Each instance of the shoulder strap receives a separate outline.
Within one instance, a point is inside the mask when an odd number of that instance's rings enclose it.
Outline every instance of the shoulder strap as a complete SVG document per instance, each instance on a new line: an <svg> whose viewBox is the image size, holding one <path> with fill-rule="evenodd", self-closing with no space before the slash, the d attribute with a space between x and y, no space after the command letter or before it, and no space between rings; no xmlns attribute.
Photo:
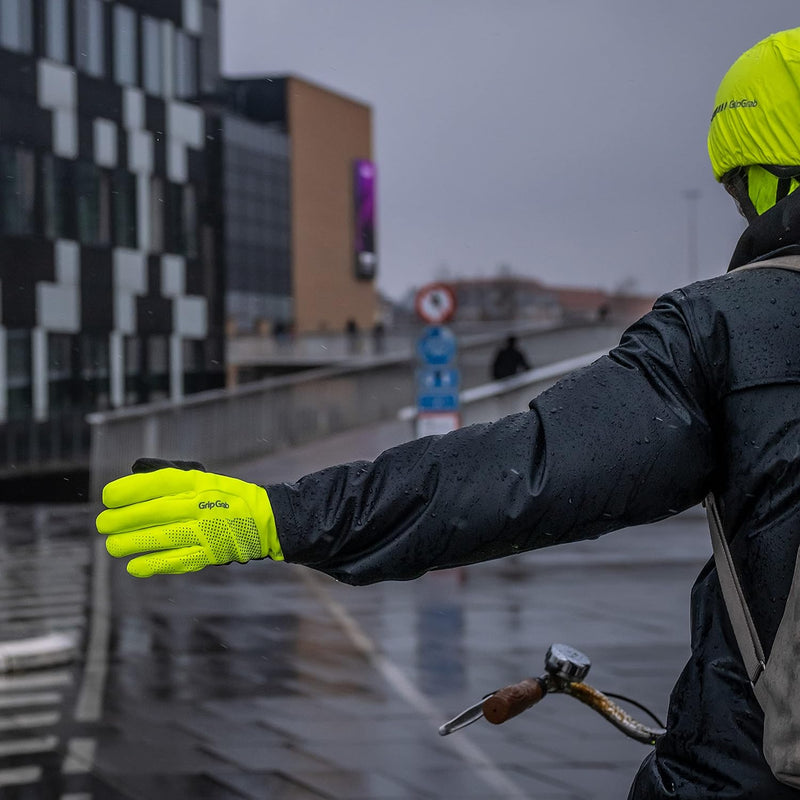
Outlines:
<svg viewBox="0 0 800 800"><path fill-rule="evenodd" d="M781 268L791 270L800 271L800 255L788 255L760 261L752 262L736 268L733 272L737 272L743 270L765 267Z"/></svg>
<svg viewBox="0 0 800 800"><path fill-rule="evenodd" d="M754 686L766 666L763 650L741 587L728 544L723 532L718 508L713 494L708 494L704 502L711 534L714 557L723 597L745 667L749 679Z"/></svg>
<svg viewBox="0 0 800 800"><path fill-rule="evenodd" d="M704 502L712 540L713 552L723 597L747 674L754 686L765 667L764 652L743 593L733 561L728 543L724 535L718 508L713 494L709 493ZM739 267L734 271L768 267L800 271L800 255L789 255L750 263Z"/></svg>

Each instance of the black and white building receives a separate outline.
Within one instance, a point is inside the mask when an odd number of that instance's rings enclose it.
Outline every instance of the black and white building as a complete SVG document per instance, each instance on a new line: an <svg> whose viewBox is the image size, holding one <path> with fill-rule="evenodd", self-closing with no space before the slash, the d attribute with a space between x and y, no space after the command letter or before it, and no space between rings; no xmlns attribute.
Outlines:
<svg viewBox="0 0 800 800"><path fill-rule="evenodd" d="M85 413L159 399L177 399L190 392L223 384L224 283L218 253L218 210L210 200L207 118L199 99L214 92L219 83L218 0L0 0L0 473L27 463L70 461L86 449Z"/></svg>

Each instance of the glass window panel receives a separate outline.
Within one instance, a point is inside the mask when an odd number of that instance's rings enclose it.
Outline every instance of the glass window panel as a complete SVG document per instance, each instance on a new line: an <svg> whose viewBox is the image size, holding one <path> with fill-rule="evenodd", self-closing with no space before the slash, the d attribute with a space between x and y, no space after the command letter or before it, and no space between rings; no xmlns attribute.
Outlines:
<svg viewBox="0 0 800 800"><path fill-rule="evenodd" d="M32 152L24 149L3 145L0 149L0 166L2 178L0 185L0 195L2 203L0 226L4 232L13 235L31 234L34 230L35 160Z"/></svg>
<svg viewBox="0 0 800 800"><path fill-rule="evenodd" d="M48 58L66 63L68 59L67 12L66 0L45 0L44 7L44 55Z"/></svg>
<svg viewBox="0 0 800 800"><path fill-rule="evenodd" d="M169 343L166 336L150 336L147 341L147 372L150 376L165 375L169 369Z"/></svg>
<svg viewBox="0 0 800 800"><path fill-rule="evenodd" d="M7 335L7 376L8 398L8 419L13 420L25 419L31 415L31 343L30 330L8 330Z"/></svg>
<svg viewBox="0 0 800 800"><path fill-rule="evenodd" d="M135 248L137 243L136 194L136 183L133 175L121 170L114 172L113 182L112 197L114 220L114 240L116 245L123 247Z"/></svg>
<svg viewBox="0 0 800 800"><path fill-rule="evenodd" d="M79 351L78 337L73 335L49 333L48 338L48 384L49 406L52 413L63 411L79 407L83 390L82 382L76 368L76 355Z"/></svg>
<svg viewBox="0 0 800 800"><path fill-rule="evenodd" d="M45 53L48 58L62 62L67 62L69 57L68 48L67 0L46 0L45 7Z"/></svg>
<svg viewBox="0 0 800 800"><path fill-rule="evenodd" d="M205 94L215 93L218 89L220 56L219 35L219 22L220 16L217 4L210 2L204 2L203 6L201 59L201 91Z"/></svg>
<svg viewBox="0 0 800 800"><path fill-rule="evenodd" d="M72 194L74 183L72 172L74 162L61 159L49 154L45 154L42 159L42 190L44 221L44 233L46 237L51 239L64 238L74 238L74 213L75 209Z"/></svg>
<svg viewBox="0 0 800 800"><path fill-rule="evenodd" d="M104 190L100 171L95 165L84 162L78 162L75 166L75 184L77 196L76 203L78 238L82 243L93 245L104 243L103 235L107 233L107 226L108 200L103 198Z"/></svg>
<svg viewBox="0 0 800 800"><path fill-rule="evenodd" d="M162 179L158 177L153 177L151 184L151 252L159 252L164 250L164 228L165 208L164 183Z"/></svg>
<svg viewBox="0 0 800 800"><path fill-rule="evenodd" d="M115 5L113 12L114 38L114 78L118 83L126 85L134 85L138 82L137 69L136 14L132 9L121 5Z"/></svg>
<svg viewBox="0 0 800 800"><path fill-rule="evenodd" d="M75 0L75 59L77 67L88 74L97 77L101 77L105 74L103 6L102 0Z"/></svg>
<svg viewBox="0 0 800 800"><path fill-rule="evenodd" d="M109 372L110 350L107 336L102 334L82 333L80 337L80 375L82 387L84 391L84 403L86 408L93 409L104 409L109 407Z"/></svg>
<svg viewBox="0 0 800 800"><path fill-rule="evenodd" d="M104 170L98 170L98 234L96 243L106 245L111 243L112 200L111 179L109 172Z"/></svg>
<svg viewBox="0 0 800 800"><path fill-rule="evenodd" d="M32 52L32 21L31 0L0 0L0 45L9 49L25 52Z"/></svg>
<svg viewBox="0 0 800 800"><path fill-rule="evenodd" d="M144 59L143 66L144 88L146 92L156 95L163 94L164 81L163 76L164 69L163 46L161 27L158 21L152 17L144 16L142 28L144 41L143 54Z"/></svg>
<svg viewBox="0 0 800 800"><path fill-rule="evenodd" d="M197 41L184 31L178 31L175 41L175 83L177 96L181 98L189 98L197 95Z"/></svg>

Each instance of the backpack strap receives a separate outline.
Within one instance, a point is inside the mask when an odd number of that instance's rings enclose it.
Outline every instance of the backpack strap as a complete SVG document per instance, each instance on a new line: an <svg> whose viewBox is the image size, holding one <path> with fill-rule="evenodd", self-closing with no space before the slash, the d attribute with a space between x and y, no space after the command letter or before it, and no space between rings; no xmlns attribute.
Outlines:
<svg viewBox="0 0 800 800"><path fill-rule="evenodd" d="M736 268L731 272L738 272L738 271L764 267L770 267L787 269L791 270L800 271L800 255L787 255L761 261L751 262Z"/></svg>
<svg viewBox="0 0 800 800"><path fill-rule="evenodd" d="M748 677L754 686L765 668L764 652L743 593L727 541L723 532L719 512L714 495L709 492L704 502L712 540L713 552L723 597ZM779 268L800 271L800 255L790 255L750 263L739 267L734 271L767 267Z"/></svg>
<svg viewBox="0 0 800 800"><path fill-rule="evenodd" d="M704 501L712 540L713 552L723 597L748 677L754 687L765 667L764 653L740 584L728 544L723 532L718 508L713 494L708 494Z"/></svg>

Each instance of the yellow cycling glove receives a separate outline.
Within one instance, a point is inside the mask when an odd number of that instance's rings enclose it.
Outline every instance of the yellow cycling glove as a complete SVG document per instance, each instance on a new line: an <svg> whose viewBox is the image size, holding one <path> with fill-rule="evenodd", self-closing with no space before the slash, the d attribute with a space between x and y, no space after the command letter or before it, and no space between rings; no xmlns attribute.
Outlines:
<svg viewBox="0 0 800 800"><path fill-rule="evenodd" d="M107 508L96 519L98 533L107 534L106 547L111 556L121 557L142 553L127 564L128 573L136 577L149 577L155 574L176 574L199 570L209 565L239 562L268 557L275 560L283 560L270 502L265 489L258 485L214 473L170 467L130 475L106 484L102 501Z"/></svg>

